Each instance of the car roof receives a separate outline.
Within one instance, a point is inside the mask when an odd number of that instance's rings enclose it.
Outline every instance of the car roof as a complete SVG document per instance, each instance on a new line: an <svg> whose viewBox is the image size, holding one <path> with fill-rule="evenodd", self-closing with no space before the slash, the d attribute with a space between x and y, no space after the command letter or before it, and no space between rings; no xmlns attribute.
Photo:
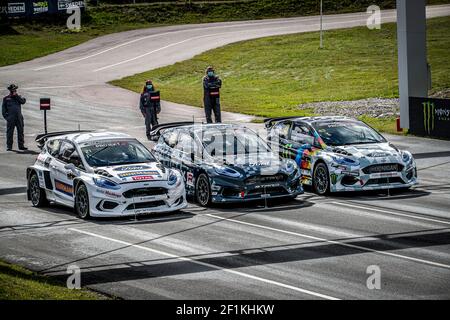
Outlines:
<svg viewBox="0 0 450 320"><path fill-rule="evenodd" d="M292 122L298 121L302 121L308 123L312 123L338 121L360 121L358 120L350 117L342 116L312 116L310 117L302 117L290 118L289 120L294 121ZM286 120L288 119L283 119Z"/></svg>
<svg viewBox="0 0 450 320"><path fill-rule="evenodd" d="M84 132L64 134L50 138L49 140L62 139L66 139L72 141L76 143L82 143L90 141L122 139L135 139L128 134L117 132L113 132L107 131L105 132Z"/></svg>
<svg viewBox="0 0 450 320"><path fill-rule="evenodd" d="M245 126L237 124L231 124L217 123L209 124L201 123L197 123L195 124L183 125L174 127L167 129L166 128L167 132L174 130L180 130L182 129L196 132L208 130L221 130L233 128L246 128Z"/></svg>

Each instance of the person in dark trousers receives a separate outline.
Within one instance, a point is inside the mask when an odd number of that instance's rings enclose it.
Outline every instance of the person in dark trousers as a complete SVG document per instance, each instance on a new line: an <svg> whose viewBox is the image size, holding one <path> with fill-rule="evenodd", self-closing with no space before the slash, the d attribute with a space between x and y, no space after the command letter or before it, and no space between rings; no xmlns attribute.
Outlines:
<svg viewBox="0 0 450 320"><path fill-rule="evenodd" d="M3 98L2 109L2 115L7 122L7 151L12 151L14 129L17 128L17 132L18 144L19 150L28 150L24 145L24 119L22 115L21 109L21 105L26 104L26 99L17 94L18 85L12 84L6 88L10 91L9 95Z"/></svg>
<svg viewBox="0 0 450 320"><path fill-rule="evenodd" d="M161 110L160 101L159 96L155 96L156 90L151 80L147 80L143 89L140 99L140 108L141 112L145 119L146 133L148 139L150 140L150 133L153 127L158 124L157 114L159 114Z"/></svg>
<svg viewBox="0 0 450 320"><path fill-rule="evenodd" d="M212 123L212 116L211 118L212 111L214 112L215 122L220 124L221 120L220 99L219 89L221 88L222 82L220 78L215 74L213 67L209 66L206 70L206 74L203 79L204 99L204 106L207 123Z"/></svg>

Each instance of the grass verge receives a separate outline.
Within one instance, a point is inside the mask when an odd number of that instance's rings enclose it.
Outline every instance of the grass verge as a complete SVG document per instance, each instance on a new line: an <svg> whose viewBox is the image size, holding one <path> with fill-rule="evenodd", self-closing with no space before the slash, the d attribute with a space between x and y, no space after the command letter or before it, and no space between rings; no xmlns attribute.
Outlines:
<svg viewBox="0 0 450 320"><path fill-rule="evenodd" d="M296 107L302 103L312 102L352 100L374 97L389 98L398 97L396 34L396 24L382 24L381 30L372 30L362 27L329 31L325 32L325 49L318 49L319 34L315 32L263 38L232 44L200 54L189 60L172 65L113 81L112 84L138 92L146 79L154 79L165 100L202 107L202 90L201 81L206 65L213 64L224 81L221 96L223 110L267 117L298 115L311 115L312 110L300 110ZM450 56L450 17L428 19L428 57L432 70L433 91L439 91L450 87L450 67L448 63ZM365 117L363 119L381 131L395 133L395 118L377 119Z"/></svg>
<svg viewBox="0 0 450 320"><path fill-rule="evenodd" d="M68 289L60 283L50 278L32 272L19 266L0 261L0 300L93 300L106 299L106 297L91 291L85 289L73 290Z"/></svg>

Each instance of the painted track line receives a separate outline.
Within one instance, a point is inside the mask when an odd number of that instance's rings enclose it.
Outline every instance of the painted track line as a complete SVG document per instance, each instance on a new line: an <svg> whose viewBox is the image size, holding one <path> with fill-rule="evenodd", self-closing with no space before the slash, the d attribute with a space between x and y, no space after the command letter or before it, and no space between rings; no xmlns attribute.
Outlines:
<svg viewBox="0 0 450 320"><path fill-rule="evenodd" d="M93 70L93 72L103 71L103 70L118 66L144 57L149 55L177 45L178 45L191 41L207 37L215 36L220 35L227 33L234 33L232 32L225 32L223 33L219 33L207 35L198 36L190 38L177 42L173 43L140 55L132 58L127 59L122 61Z"/></svg>
<svg viewBox="0 0 450 320"><path fill-rule="evenodd" d="M202 31L206 30L230 28L245 27L250 26L252 27L260 25L265 26L265 25L280 24L280 21L270 21L268 22L247 23L243 23L227 26L223 26L205 27L182 30L171 31L144 36L136 39L125 42L103 50L94 53L89 55L62 62L33 69L33 71L39 71L73 63L85 60L108 52L131 44L144 40L151 38L165 36L183 32ZM313 16L301 20L300 22L307 22L313 20L317 20L317 16ZM299 21L293 19L299 19L297 18L292 18L292 20L283 22L284 24L295 23L299 23Z"/></svg>
<svg viewBox="0 0 450 320"><path fill-rule="evenodd" d="M389 256L416 262L446 269L450 269L450 265L435 262L403 255L390 252L382 251L377 250L362 246L356 245L334 240L330 240L325 238L318 237L296 232L289 231L257 224L242 221L234 219L217 216L213 214L205 214L202 216L208 216L217 219L236 223L250 226L263 229L272 231L291 235L322 242L341 246L368 252Z"/></svg>
<svg viewBox="0 0 450 320"><path fill-rule="evenodd" d="M407 217L415 219L444 224L450 225L450 222L436 219L419 216L407 214L405 213L396 212L385 209L368 207L355 204L346 203L334 201L331 203L343 206L360 209L367 210L384 213L391 215L393 215Z"/></svg>
<svg viewBox="0 0 450 320"><path fill-rule="evenodd" d="M114 67L133 61L140 59L154 53L176 46L191 41L208 37L212 37L227 34L233 34L237 31L228 31L226 32L216 33L192 37L184 40L169 44L160 48L145 53L135 57L131 58L109 65L95 69L93 72L97 72ZM340 21L338 22L334 22L324 23L324 27L326 30L326 26L330 26L328 27L344 24L345 26L350 21ZM368 19L364 18L365 19L355 19L350 22L359 23L365 22ZM292 27L286 26L280 26L282 27L277 27L270 29L272 30L287 29ZM302 31L300 31L296 31L292 33L301 32ZM330 28L333 29L335 28Z"/></svg>
<svg viewBox="0 0 450 320"><path fill-rule="evenodd" d="M173 258L193 263L199 265L217 270L226 272L235 275L273 285L298 292L328 300L341 300L338 298L316 292L304 289L290 285L267 279L234 270L219 267L215 265L203 262L193 259L176 255L162 251L143 246L112 238L104 236L94 233L74 228L67 228L69 230L87 235L101 239L106 240L124 245L128 247L131 247L162 255Z"/></svg>

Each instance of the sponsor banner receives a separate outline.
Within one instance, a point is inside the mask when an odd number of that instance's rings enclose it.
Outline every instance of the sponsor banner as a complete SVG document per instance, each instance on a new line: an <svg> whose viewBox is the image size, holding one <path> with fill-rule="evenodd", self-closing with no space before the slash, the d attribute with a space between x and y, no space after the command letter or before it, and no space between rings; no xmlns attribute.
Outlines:
<svg viewBox="0 0 450 320"><path fill-rule="evenodd" d="M80 1L64 0L57 0L57 4L59 12L60 11L65 11L68 9L66 8L77 6L81 8L82 8L85 6L84 1Z"/></svg>
<svg viewBox="0 0 450 320"><path fill-rule="evenodd" d="M8 1L2 2L2 6L0 8L0 14L6 15L8 17L24 17L31 18L49 14L60 14L67 15L66 9L70 7L77 6L83 11L85 7L85 0L78 1L66 0L17 0L15 1Z"/></svg>
<svg viewBox="0 0 450 320"><path fill-rule="evenodd" d="M7 12L9 14L16 15L21 14L25 14L26 12L26 3L24 2L15 2L9 3L8 1Z"/></svg>
<svg viewBox="0 0 450 320"><path fill-rule="evenodd" d="M424 136L429 136L441 138L450 138L450 99L440 99L426 98L410 97L409 100L410 127L409 132L413 134Z"/></svg>
<svg viewBox="0 0 450 320"><path fill-rule="evenodd" d="M32 2L33 10L33 14L37 14L46 13L49 11L49 5L48 1L34 1ZM42 108L42 103L41 106Z"/></svg>

